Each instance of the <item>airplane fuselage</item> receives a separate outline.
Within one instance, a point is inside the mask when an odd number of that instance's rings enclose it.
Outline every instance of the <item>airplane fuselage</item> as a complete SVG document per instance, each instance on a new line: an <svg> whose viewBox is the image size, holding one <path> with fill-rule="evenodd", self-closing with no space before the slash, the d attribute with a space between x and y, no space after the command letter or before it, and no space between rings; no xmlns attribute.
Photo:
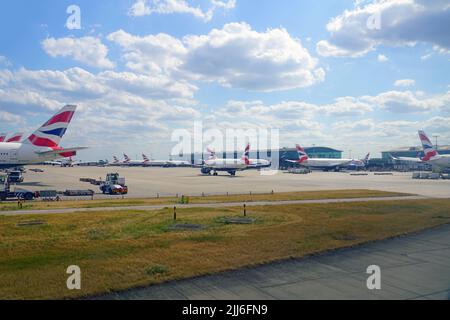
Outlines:
<svg viewBox="0 0 450 320"><path fill-rule="evenodd" d="M337 159L315 158L309 158L309 159L301 163L301 165L308 167L312 169L319 169L330 170L335 169L339 167L343 167L348 165L354 161L353 159Z"/></svg>
<svg viewBox="0 0 450 320"><path fill-rule="evenodd" d="M204 166L208 168L210 168L217 171L222 170L226 171L231 170L241 170L247 167L247 165L244 160L238 159L221 159L217 158L219 159L209 159L204 162Z"/></svg>
<svg viewBox="0 0 450 320"><path fill-rule="evenodd" d="M41 152L51 151L54 149L47 147L37 147L33 145L24 143L10 143L0 142L0 168L7 168L20 166L39 163L57 159L62 157L58 156L50 155L45 156L38 154Z"/></svg>
<svg viewBox="0 0 450 320"><path fill-rule="evenodd" d="M439 155L425 162L433 166L435 166L442 169L449 168L450 166L450 155Z"/></svg>

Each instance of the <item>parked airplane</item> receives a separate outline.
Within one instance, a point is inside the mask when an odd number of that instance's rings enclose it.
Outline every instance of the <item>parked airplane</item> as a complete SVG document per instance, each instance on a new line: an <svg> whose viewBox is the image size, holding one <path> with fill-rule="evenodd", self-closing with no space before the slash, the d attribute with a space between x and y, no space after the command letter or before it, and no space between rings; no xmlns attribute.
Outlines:
<svg viewBox="0 0 450 320"><path fill-rule="evenodd" d="M361 160L357 159L351 161L353 162L349 163L347 167L354 169L357 169L364 168L368 165L370 158L370 153L368 153L365 158Z"/></svg>
<svg viewBox="0 0 450 320"><path fill-rule="evenodd" d="M6 140L6 142L10 143L11 142L20 142L21 138L22 140L23 133L15 133L15 134L11 136L11 137Z"/></svg>
<svg viewBox="0 0 450 320"><path fill-rule="evenodd" d="M356 160L352 159L339 159L317 158L310 158L305 151L300 145L295 145L298 153L298 160L286 160L286 161L308 167L311 169L318 169L326 171L330 171L332 170L339 171L339 169L345 167L349 165Z"/></svg>
<svg viewBox="0 0 450 320"><path fill-rule="evenodd" d="M395 160L406 161L420 163L427 163L440 170L445 169L450 167L450 155L440 155L425 132L421 130L418 134L421 141L424 153L424 157L419 157L415 158L411 157L391 157Z"/></svg>
<svg viewBox="0 0 450 320"><path fill-rule="evenodd" d="M156 160L148 158L145 154L142 154L142 155L144 162L144 166L161 166L159 167L166 166L168 162L169 161L163 160Z"/></svg>
<svg viewBox="0 0 450 320"><path fill-rule="evenodd" d="M59 146L61 139L65 133L70 122L76 110L76 106L65 106L41 127L25 140L21 143L15 142L5 143L7 142L0 142L0 168L9 168L45 162L60 158L70 157L76 155L77 151L87 148L82 147L70 148L63 148Z"/></svg>
<svg viewBox="0 0 450 320"><path fill-rule="evenodd" d="M247 144L246 148L243 155L241 159L221 159L217 157L214 150L208 149L210 155L209 159L205 160L201 169L202 174L211 174L213 171L213 175L217 176L219 171L223 171L228 172L231 176L235 176L237 171L241 171L251 169L255 169L259 164L259 167L266 167L270 166L270 162L268 160L258 159L249 159L250 148L250 144Z"/></svg>

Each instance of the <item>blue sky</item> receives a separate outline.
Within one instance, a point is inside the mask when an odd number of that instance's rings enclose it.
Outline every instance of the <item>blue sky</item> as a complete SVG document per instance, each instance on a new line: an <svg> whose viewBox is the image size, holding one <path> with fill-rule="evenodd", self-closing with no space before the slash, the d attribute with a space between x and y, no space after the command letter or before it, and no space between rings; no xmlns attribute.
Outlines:
<svg viewBox="0 0 450 320"><path fill-rule="evenodd" d="M63 145L88 145L91 151L79 155L81 159L107 158L125 152L133 155L145 152L159 158L167 155L173 145L169 138L174 129L192 127L194 121L203 121L209 126L223 130L230 128L272 127L280 130L281 145L325 145L344 150L351 150L358 156L400 146L418 144L416 133L419 128L440 136L440 142L450 144L450 39L450 1L437 0L311 1L176 0L78 1L47 0L37 2L24 1L3 1L0 16L0 132L31 131L66 103L79 105L79 111ZM69 16L66 12L68 5L77 5L81 11L81 30L69 30L65 25ZM367 20L372 17L380 20L375 30L367 27Z"/></svg>

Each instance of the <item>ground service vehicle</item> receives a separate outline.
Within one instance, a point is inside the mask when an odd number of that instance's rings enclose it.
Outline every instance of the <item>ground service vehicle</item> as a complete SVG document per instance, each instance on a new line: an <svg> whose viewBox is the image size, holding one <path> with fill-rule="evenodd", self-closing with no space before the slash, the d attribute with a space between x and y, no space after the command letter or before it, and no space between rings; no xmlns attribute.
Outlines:
<svg viewBox="0 0 450 320"><path fill-rule="evenodd" d="M125 178L121 178L118 173L110 173L108 174L107 175L106 180L100 184L100 190L104 193L102 194L119 195L124 195L128 193L128 188L125 183Z"/></svg>

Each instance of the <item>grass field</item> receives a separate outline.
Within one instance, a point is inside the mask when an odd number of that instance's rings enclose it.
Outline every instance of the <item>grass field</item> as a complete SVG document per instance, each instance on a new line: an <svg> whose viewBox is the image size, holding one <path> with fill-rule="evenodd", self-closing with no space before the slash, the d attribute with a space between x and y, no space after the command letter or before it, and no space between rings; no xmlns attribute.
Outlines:
<svg viewBox="0 0 450 320"><path fill-rule="evenodd" d="M326 199L349 198L380 197L404 196L409 194L372 190L332 190L328 191L314 191L294 192L267 194L223 195L219 196L189 197L189 203L194 204L210 203L233 202L270 201L297 200L311 200ZM180 198L172 197L163 197L161 198L135 199L120 199L94 200L65 201L55 202L44 202L40 201L24 203L22 209L27 210L51 209L74 208L90 208L131 206L154 205L166 204L171 205L176 204L180 202ZM2 202L0 205L0 211L11 211L18 210L18 206L16 202Z"/></svg>
<svg viewBox="0 0 450 320"><path fill-rule="evenodd" d="M195 223L204 226L201 231L175 231L171 229L173 223L171 210L149 211L130 211L60 214L48 216L0 216L0 299L69 298L102 293L228 270L293 257L300 257L309 254L385 238L423 229L450 222L450 200L434 200L383 201L371 202L295 205L251 207L247 214L257 221L252 225L232 225L224 223L224 217L242 216L241 208L202 209L194 208L179 210L177 223ZM79 265L82 271L82 291L69 291L66 287L66 268L70 265ZM31 226L17 226L25 221L41 221L47 224Z"/></svg>

